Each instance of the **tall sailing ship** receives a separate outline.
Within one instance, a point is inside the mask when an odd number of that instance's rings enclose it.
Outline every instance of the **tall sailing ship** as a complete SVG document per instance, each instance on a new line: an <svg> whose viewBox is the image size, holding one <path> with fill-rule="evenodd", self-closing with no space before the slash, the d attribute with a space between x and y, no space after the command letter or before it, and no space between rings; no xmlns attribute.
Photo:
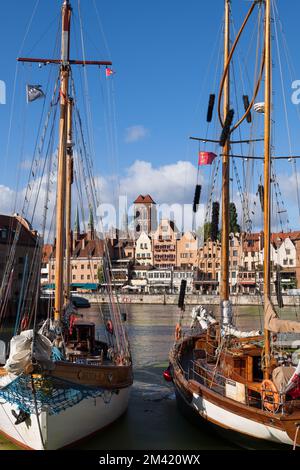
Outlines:
<svg viewBox="0 0 300 470"><path fill-rule="evenodd" d="M24 308L19 310L14 336L10 343L10 352L5 364L0 369L0 432L5 436L22 447L39 450L52 450L68 446L100 430L114 421L124 413L128 405L129 395L133 379L130 349L125 328L121 316L119 305L112 291L113 281L110 277L110 267L109 251L104 238L105 251L103 265L103 273L108 285L110 302L108 311L98 313L103 321L101 340L96 331L95 324L78 317L70 297L71 269L71 209L73 174L74 120L81 135L82 131L72 70L75 65L107 67L107 72L111 71L111 61L70 60L72 6L68 0L64 0L62 7L61 59L44 59L18 58L21 63L42 64L60 68L49 112L60 108L59 125L59 137L57 157L56 231L55 248L55 292L54 307L50 308L48 318L39 326L39 286L44 237L37 237L35 255L27 274L27 279L35 280L35 292L31 292L30 302L23 301ZM13 233L7 265L1 288L1 313L5 305L6 294L10 287L16 250L23 222L21 218ZM95 210L91 203L98 202L94 189L93 176L90 172L85 180L91 183L90 211ZM29 99L42 92L39 87L31 87ZM43 134L41 139L43 146L47 135ZM37 170L37 166L31 168L32 176ZM46 126L52 123L49 113ZM1 358L5 357L1 341ZM84 141L80 134L82 146Z"/></svg>
<svg viewBox="0 0 300 470"><path fill-rule="evenodd" d="M202 306L193 309L191 327L185 331L182 324L183 312L176 328L176 341L170 353L170 367L165 373L166 378L173 381L179 406L200 422L204 420L231 439L249 447L260 442L265 446L287 445L296 448L300 446L300 364L293 366L290 360L291 351L285 352L283 345L278 344L280 335L299 334L300 322L280 319L271 299L271 261L270 257L271 235L271 186L273 178L273 164L277 158L272 155L271 137L272 121L272 81L271 12L272 0L253 1L235 40L231 44L231 0L225 0L224 55L224 66L219 97L219 117L222 129L221 143L222 149L222 213L221 246L220 313L220 322ZM264 156L260 157L264 165L264 180L261 186L262 210L264 222L263 235L264 258L263 263L264 290L263 297L264 319L264 331L240 332L234 321L229 293L229 214L230 162L235 156L232 149L236 143L243 143L232 139L232 134L249 115L253 108L264 115ZM263 12L264 34L261 65L252 100L244 99L245 113L234 127L230 93L232 76L230 76L232 59L237 45L250 17L257 7ZM254 103L264 78L264 102ZM179 306L184 310L184 284L181 291ZM210 101L208 122L211 118L214 97ZM210 155L203 153L202 157L207 161ZM223 113L220 108L223 98Z"/></svg>

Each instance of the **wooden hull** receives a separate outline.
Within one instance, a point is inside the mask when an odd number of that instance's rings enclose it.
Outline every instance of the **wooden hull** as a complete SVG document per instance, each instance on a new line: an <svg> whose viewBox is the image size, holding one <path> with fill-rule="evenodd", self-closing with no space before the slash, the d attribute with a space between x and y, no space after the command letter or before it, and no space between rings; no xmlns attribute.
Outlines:
<svg viewBox="0 0 300 470"><path fill-rule="evenodd" d="M219 394L211 389L194 380L186 380L176 356L176 351L173 351L170 357L177 400L181 408L183 408L199 422L204 420L213 426L224 435L236 437L235 441L239 442L240 444L244 441L249 446L252 441L269 443L280 446L284 445L300 447L300 430L297 434L297 427L300 423L300 417L299 410L289 415L284 415L280 413L273 413L254 407L249 406Z"/></svg>
<svg viewBox="0 0 300 470"><path fill-rule="evenodd" d="M101 366L85 365L81 365L73 363L63 362L56 362L54 370L48 372L47 375L66 380L70 382L82 385L96 387L98 386L105 389L110 390L125 388L131 385L133 381L132 366L126 366L102 365Z"/></svg>
<svg viewBox="0 0 300 470"><path fill-rule="evenodd" d="M38 416L40 424L41 432L40 434L37 417L34 413L24 422L18 425L14 425L15 419L12 414L13 409L17 412L17 407L8 403L0 404L0 432L9 439L24 448L38 450L54 450L71 445L89 436L102 429L116 420L126 411L131 387L130 386L110 395L110 400L105 400L101 397L97 398L87 398L76 404L57 414L51 415L47 411L42 411Z"/></svg>

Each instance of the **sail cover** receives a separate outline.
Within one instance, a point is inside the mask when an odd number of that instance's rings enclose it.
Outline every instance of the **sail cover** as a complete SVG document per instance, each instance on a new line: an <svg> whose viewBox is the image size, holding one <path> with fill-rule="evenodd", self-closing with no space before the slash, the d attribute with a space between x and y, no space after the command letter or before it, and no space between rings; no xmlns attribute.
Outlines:
<svg viewBox="0 0 300 470"><path fill-rule="evenodd" d="M300 333L300 322L288 320L283 320L279 318L270 300L268 299L265 304L265 328L269 331L276 333Z"/></svg>

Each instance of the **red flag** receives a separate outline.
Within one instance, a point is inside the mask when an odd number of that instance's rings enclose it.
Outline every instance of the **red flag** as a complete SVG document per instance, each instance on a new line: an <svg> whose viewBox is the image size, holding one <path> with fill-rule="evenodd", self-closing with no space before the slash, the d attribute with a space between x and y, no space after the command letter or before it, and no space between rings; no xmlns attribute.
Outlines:
<svg viewBox="0 0 300 470"><path fill-rule="evenodd" d="M211 165L217 156L215 153L211 152L205 152L201 151L200 150L199 155L198 165Z"/></svg>
<svg viewBox="0 0 300 470"><path fill-rule="evenodd" d="M106 77L109 77L115 73L111 68L107 67L106 70Z"/></svg>

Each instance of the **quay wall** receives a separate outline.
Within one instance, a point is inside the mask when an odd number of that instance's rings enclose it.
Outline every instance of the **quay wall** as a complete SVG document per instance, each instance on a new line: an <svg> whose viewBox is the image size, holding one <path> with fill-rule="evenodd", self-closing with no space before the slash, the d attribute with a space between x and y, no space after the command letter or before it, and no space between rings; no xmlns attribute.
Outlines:
<svg viewBox="0 0 300 470"><path fill-rule="evenodd" d="M118 299L119 303L137 304L170 305L177 305L178 301L178 294L119 294ZM207 295L187 294L185 298L185 305L196 305L200 304L205 305L217 305L221 302L219 296L213 295ZM255 295L243 295L235 296L230 297L233 305L240 305L242 306L253 305L253 306L262 304L262 297ZM109 299L107 295L103 294L93 295L82 294L82 296L87 298L92 303L108 303ZM285 306L300 306L300 296L283 296L283 302ZM272 302L277 306L277 301L276 297L272 297Z"/></svg>

